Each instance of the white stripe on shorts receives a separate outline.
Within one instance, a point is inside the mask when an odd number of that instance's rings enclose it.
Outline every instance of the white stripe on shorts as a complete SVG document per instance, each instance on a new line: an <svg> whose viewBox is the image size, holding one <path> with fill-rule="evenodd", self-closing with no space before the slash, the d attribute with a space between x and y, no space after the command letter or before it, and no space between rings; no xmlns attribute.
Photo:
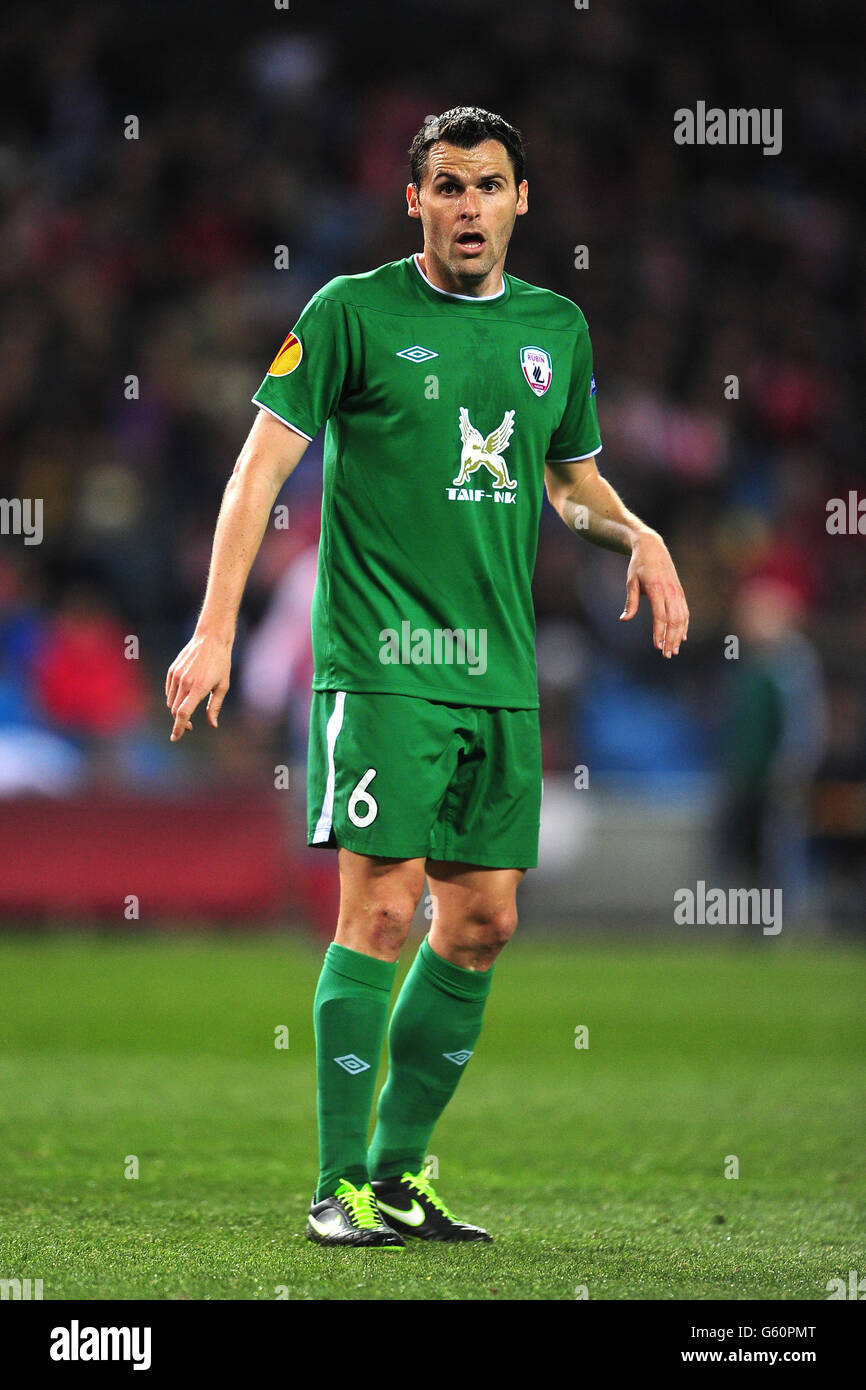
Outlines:
<svg viewBox="0 0 866 1390"><path fill-rule="evenodd" d="M328 774L324 799L320 815L313 836L313 843L326 842L329 838L332 826L335 786L335 775L334 752L336 741L343 724L346 691L337 691L334 709L328 721L327 731Z"/></svg>

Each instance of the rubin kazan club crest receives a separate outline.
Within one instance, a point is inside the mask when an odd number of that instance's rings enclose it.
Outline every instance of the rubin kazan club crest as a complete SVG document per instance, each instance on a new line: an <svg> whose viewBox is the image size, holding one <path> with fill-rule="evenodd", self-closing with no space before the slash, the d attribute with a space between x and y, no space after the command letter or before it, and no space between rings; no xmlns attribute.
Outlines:
<svg viewBox="0 0 866 1390"><path fill-rule="evenodd" d="M515 489L518 483L510 479L502 452L507 447L513 431L514 410L507 411L500 426L485 438L471 423L467 409L461 406L459 414L462 445L460 473L453 481L454 486L460 486L482 466L492 474L495 485L500 488Z"/></svg>
<svg viewBox="0 0 866 1390"><path fill-rule="evenodd" d="M521 348L520 357L521 365L526 381L536 395L542 395L548 390L552 379L552 364L550 356L545 350L532 346Z"/></svg>

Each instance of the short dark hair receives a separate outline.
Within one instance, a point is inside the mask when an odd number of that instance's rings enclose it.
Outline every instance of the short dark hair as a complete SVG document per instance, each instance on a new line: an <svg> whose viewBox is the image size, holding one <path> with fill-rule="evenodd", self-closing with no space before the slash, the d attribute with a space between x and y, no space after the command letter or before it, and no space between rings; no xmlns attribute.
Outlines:
<svg viewBox="0 0 866 1390"><path fill-rule="evenodd" d="M428 116L413 140L409 150L411 176L416 189L420 189L427 166L429 148L440 140L465 149L472 149L486 140L499 140L508 152L518 187L524 176L525 154L521 133L499 115L478 107L454 107L438 116Z"/></svg>

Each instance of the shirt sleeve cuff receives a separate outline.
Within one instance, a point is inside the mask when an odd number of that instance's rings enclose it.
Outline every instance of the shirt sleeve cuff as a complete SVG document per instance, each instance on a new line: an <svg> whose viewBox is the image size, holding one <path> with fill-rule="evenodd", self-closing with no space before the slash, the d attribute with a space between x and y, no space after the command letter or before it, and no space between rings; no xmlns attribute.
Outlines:
<svg viewBox="0 0 866 1390"><path fill-rule="evenodd" d="M590 452L579 456L573 456L562 458L555 458L548 456L547 461L552 462L565 462L580 461L584 459L593 457L602 451L603 446L600 444L597 448Z"/></svg>
<svg viewBox="0 0 866 1390"><path fill-rule="evenodd" d="M311 442L313 437L280 415L274 410L255 398L255 396L251 398L251 402L259 408L266 411L280 421L289 428Z"/></svg>

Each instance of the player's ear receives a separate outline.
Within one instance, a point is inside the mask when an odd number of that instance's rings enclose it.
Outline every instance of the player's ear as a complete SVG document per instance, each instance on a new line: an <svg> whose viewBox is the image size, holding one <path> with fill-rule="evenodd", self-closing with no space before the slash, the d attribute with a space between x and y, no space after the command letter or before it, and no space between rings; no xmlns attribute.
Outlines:
<svg viewBox="0 0 866 1390"><path fill-rule="evenodd" d="M406 191L407 201L407 213L409 217L420 218L420 209L418 199L418 191L414 183L409 183Z"/></svg>
<svg viewBox="0 0 866 1390"><path fill-rule="evenodd" d="M516 215L524 215L528 210L528 183L524 178L518 187L518 200L516 210Z"/></svg>

